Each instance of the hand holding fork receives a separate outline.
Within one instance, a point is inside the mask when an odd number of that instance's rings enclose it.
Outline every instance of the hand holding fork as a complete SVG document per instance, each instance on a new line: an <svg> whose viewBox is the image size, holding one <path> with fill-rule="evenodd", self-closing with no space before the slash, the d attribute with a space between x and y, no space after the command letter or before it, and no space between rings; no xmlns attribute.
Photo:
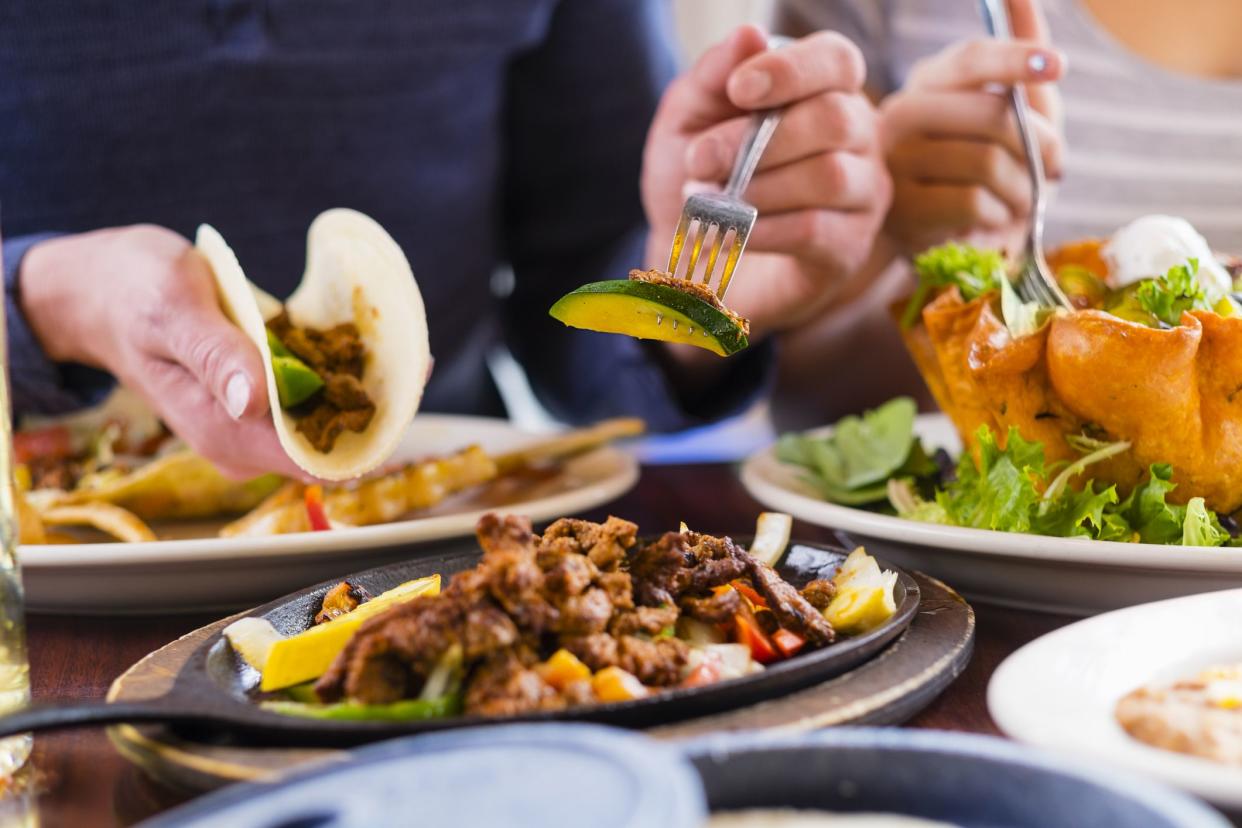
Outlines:
<svg viewBox="0 0 1242 828"><path fill-rule="evenodd" d="M870 252L889 200L890 184L880 156L875 110L862 92L864 65L860 52L845 37L824 31L773 50L761 31L745 26L708 52L667 90L648 136L643 173L643 200L651 231L647 260L665 264L688 191L720 190L731 177L740 148L757 123L753 148L770 139L753 164L738 165L731 192L752 206L758 218L750 219L734 205L717 216L726 232L716 237L699 231L680 246L679 270L693 258L697 268L729 271L732 281L712 278L717 293L727 286L729 306L752 321L752 339L799 324L817 314L848 284ZM781 111L779 125L761 115ZM720 193L700 203L722 205ZM741 268L736 265L743 248L749 251ZM747 187L746 171L754 172Z"/></svg>

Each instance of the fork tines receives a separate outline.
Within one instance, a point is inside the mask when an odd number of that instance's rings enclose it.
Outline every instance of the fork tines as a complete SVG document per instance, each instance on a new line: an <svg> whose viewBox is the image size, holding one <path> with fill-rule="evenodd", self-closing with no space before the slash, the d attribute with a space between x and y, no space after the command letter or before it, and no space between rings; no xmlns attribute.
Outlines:
<svg viewBox="0 0 1242 828"><path fill-rule="evenodd" d="M670 276L677 277L683 251L688 243L690 248L686 267L680 278L694 282L703 247L708 243L708 255L699 280L710 288L721 251L728 239L729 247L716 289L717 296L723 298L757 217L757 210L746 203L717 194L694 194L687 199L673 239L667 270Z"/></svg>

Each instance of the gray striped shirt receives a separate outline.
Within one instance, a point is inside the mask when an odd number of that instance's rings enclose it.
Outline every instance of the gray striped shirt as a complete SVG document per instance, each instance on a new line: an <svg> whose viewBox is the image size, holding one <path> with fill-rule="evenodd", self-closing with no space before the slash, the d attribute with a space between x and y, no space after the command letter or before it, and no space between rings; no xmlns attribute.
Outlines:
<svg viewBox="0 0 1242 828"><path fill-rule="evenodd" d="M1042 0L1054 45L1068 55L1069 71L1062 82L1067 146L1065 173L1049 212L1047 233L1050 243L1110 234L1119 226L1143 214L1160 213L1179 215L1190 221L1218 252L1242 253L1242 81L1197 78L1163 69L1121 46L1076 0ZM985 34L973 0L787 0L783 4L783 26L789 30L836 29L858 43L867 58L870 87L885 93L899 86L914 63L953 42Z"/></svg>

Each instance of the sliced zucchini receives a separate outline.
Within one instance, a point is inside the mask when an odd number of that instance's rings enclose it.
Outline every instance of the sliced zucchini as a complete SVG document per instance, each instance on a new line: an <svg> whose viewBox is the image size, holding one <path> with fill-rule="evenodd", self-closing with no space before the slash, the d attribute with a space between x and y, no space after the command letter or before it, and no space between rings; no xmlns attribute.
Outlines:
<svg viewBox="0 0 1242 828"><path fill-rule="evenodd" d="M636 280L612 280L586 284L563 297L550 308L550 315L569 327L697 346L725 357L748 347L748 336L733 318L702 299L668 286Z"/></svg>

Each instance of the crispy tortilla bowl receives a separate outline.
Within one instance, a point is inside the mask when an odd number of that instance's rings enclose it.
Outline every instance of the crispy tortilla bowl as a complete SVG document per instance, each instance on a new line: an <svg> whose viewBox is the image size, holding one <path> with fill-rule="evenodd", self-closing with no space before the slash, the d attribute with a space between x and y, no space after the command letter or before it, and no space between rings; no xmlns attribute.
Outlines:
<svg viewBox="0 0 1242 828"><path fill-rule="evenodd" d="M1242 318L1204 310L1185 311L1176 327L1151 327L1090 306L1055 314L1032 333L1014 338L1001 315L995 291L966 302L956 286L943 289L925 306L915 324L902 331L905 343L935 399L957 428L965 445L977 453L976 431L983 425L1002 437L1014 426L1025 439L1042 442L1048 462L1071 462L1081 457L1065 437L1083 434L1110 441L1129 441L1131 448L1091 467L1091 477L1102 483L1115 483L1124 496L1138 483L1151 464L1172 463L1177 487L1169 497L1178 503L1202 496L1211 509L1226 515L1242 505ZM1084 273L1102 281L1108 275L1099 240L1068 245L1050 253L1049 261L1062 283Z"/></svg>

